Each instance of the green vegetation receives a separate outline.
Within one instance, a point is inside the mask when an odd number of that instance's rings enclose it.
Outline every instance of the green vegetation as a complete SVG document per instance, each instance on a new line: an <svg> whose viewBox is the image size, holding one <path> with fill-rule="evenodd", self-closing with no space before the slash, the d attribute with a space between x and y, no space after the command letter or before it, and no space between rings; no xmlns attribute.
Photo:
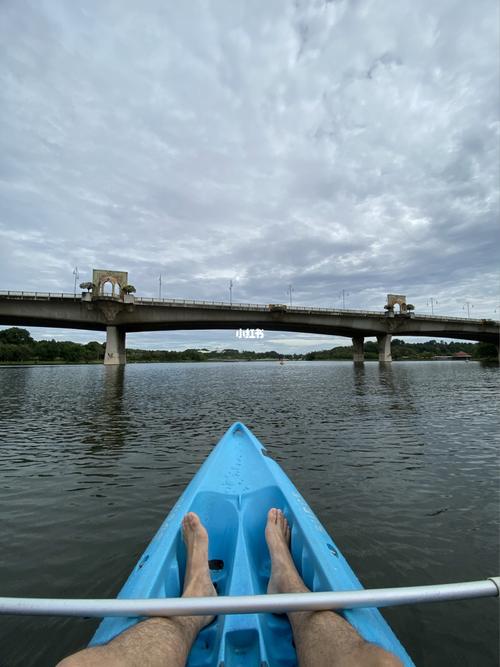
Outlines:
<svg viewBox="0 0 500 667"><path fill-rule="evenodd" d="M431 340L420 343L409 343L399 339L393 339L391 345L392 360L428 360L435 356L451 356L458 352L464 352L471 355L473 359L498 359L495 345L484 343L451 342ZM308 353L303 356L305 360L331 360L352 359L352 346L340 346L331 349ZM365 360L378 360L378 350L377 343L368 340L364 346Z"/></svg>
<svg viewBox="0 0 500 667"><path fill-rule="evenodd" d="M32 362L49 363L53 362L66 363L81 362L85 363L101 361L104 357L104 345L97 342L91 342L84 345L68 341L43 340L35 341L25 329L15 327L0 331L0 362Z"/></svg>
<svg viewBox="0 0 500 667"><path fill-rule="evenodd" d="M204 349L189 349L182 351L171 351L132 349L127 349L127 362L147 362L156 361L160 362L171 361L242 361L265 360L278 360L282 358L293 360L301 359L302 355L283 355L273 351L258 352L250 351L239 351L235 349L226 349L219 351L211 351Z"/></svg>
<svg viewBox="0 0 500 667"><path fill-rule="evenodd" d="M45 340L35 341L25 329L14 327L0 331L0 363L96 363L104 359L105 343L93 342L82 344L67 341ZM293 360L352 360L352 346L339 346L328 350L324 350L307 353L303 355L284 355L274 351L259 352L230 349L219 351L211 351L204 349L189 349L182 351L127 349L127 362L241 361L276 360L282 359ZM399 339L392 339L392 359L397 360L426 360L438 355L449 356L461 351L470 354L473 359L498 359L495 345L483 343L449 342L432 340L420 343L408 343ZM365 345L365 360L378 360L378 351L376 342L367 341Z"/></svg>

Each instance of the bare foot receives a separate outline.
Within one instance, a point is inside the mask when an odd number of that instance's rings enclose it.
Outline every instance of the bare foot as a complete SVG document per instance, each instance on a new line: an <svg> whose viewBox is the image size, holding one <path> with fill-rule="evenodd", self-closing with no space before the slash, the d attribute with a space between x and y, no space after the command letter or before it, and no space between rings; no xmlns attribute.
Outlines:
<svg viewBox="0 0 500 667"><path fill-rule="evenodd" d="M268 594L279 593L304 592L308 590L305 586L294 564L289 548L291 531L287 520L281 510L274 508L269 510L267 523L265 531L265 535L271 558L271 575L267 590Z"/></svg>
<svg viewBox="0 0 500 667"><path fill-rule="evenodd" d="M194 512L189 512L184 517L182 523L183 536L187 552L187 560L183 594L183 597L197 597L216 596L217 594L212 583L210 576L208 562L208 535L206 530L199 518ZM212 621L214 616L197 616L192 618L196 619L200 629Z"/></svg>

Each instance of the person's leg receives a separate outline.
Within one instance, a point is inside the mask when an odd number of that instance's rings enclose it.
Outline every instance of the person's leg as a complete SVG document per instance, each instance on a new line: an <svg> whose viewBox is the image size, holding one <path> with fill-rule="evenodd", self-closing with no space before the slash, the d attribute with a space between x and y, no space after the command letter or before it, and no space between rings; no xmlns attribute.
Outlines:
<svg viewBox="0 0 500 667"><path fill-rule="evenodd" d="M182 617L156 617L140 622L116 637L107 644L102 646L87 648L61 661L57 667L157 667L184 667L192 645L199 631L213 619L208 616L198 616ZM187 561L183 597L196 597L217 595L210 579L208 564L208 535L198 516L191 512L183 518L183 534L187 552Z"/></svg>
<svg viewBox="0 0 500 667"><path fill-rule="evenodd" d="M401 662L394 655L375 645L365 641L347 621L332 611L310 611L305 612L289 612L288 616L292 629L300 667L333 667L337 666L348 667L401 667ZM295 566L289 549L290 529L287 521L281 510L273 508L269 511L265 534L271 558L271 575L268 587L268 593L290 593L309 592Z"/></svg>

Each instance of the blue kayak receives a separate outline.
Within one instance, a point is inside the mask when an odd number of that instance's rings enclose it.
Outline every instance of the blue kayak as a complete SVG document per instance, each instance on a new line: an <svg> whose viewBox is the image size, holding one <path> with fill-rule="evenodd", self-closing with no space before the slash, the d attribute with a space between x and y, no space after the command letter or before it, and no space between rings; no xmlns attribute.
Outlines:
<svg viewBox="0 0 500 667"><path fill-rule="evenodd" d="M282 508L291 526L291 548L293 559L306 585L313 591L356 590L362 586L337 547L306 502L277 463L268 456L264 447L242 423L236 422L226 433L201 467L163 523L137 564L119 594L117 598L133 599L176 597L182 594L186 555L181 532L181 520L188 511L196 512L207 529L209 537L209 561L212 579L220 595L253 595L266 593L270 572L270 560L264 534L268 511L272 507ZM291 667L297 664L291 631L286 615L265 614L221 615L200 633L191 651L188 662L189 667L249 666ZM405 666L414 664L378 610L371 609L344 610L343 615L367 641L371 641L396 654ZM141 619L112 617L103 619L89 646L105 643Z"/></svg>

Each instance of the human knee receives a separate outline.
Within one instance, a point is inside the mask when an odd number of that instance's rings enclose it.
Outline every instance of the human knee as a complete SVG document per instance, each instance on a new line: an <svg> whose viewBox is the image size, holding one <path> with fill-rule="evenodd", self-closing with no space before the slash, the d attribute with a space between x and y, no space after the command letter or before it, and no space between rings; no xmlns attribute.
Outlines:
<svg viewBox="0 0 500 667"><path fill-rule="evenodd" d="M362 647L360 652L362 653L362 659L359 660L359 664L365 667L403 667L402 662L392 653L374 644L367 642L365 642Z"/></svg>
<svg viewBox="0 0 500 667"><path fill-rule="evenodd" d="M94 648L88 648L65 658L56 665L56 667L102 667L105 665L109 665L116 664L103 659L102 653Z"/></svg>
<svg viewBox="0 0 500 667"><path fill-rule="evenodd" d="M58 663L57 663L56 667L82 667L83 664L80 659L76 656L68 656Z"/></svg>

